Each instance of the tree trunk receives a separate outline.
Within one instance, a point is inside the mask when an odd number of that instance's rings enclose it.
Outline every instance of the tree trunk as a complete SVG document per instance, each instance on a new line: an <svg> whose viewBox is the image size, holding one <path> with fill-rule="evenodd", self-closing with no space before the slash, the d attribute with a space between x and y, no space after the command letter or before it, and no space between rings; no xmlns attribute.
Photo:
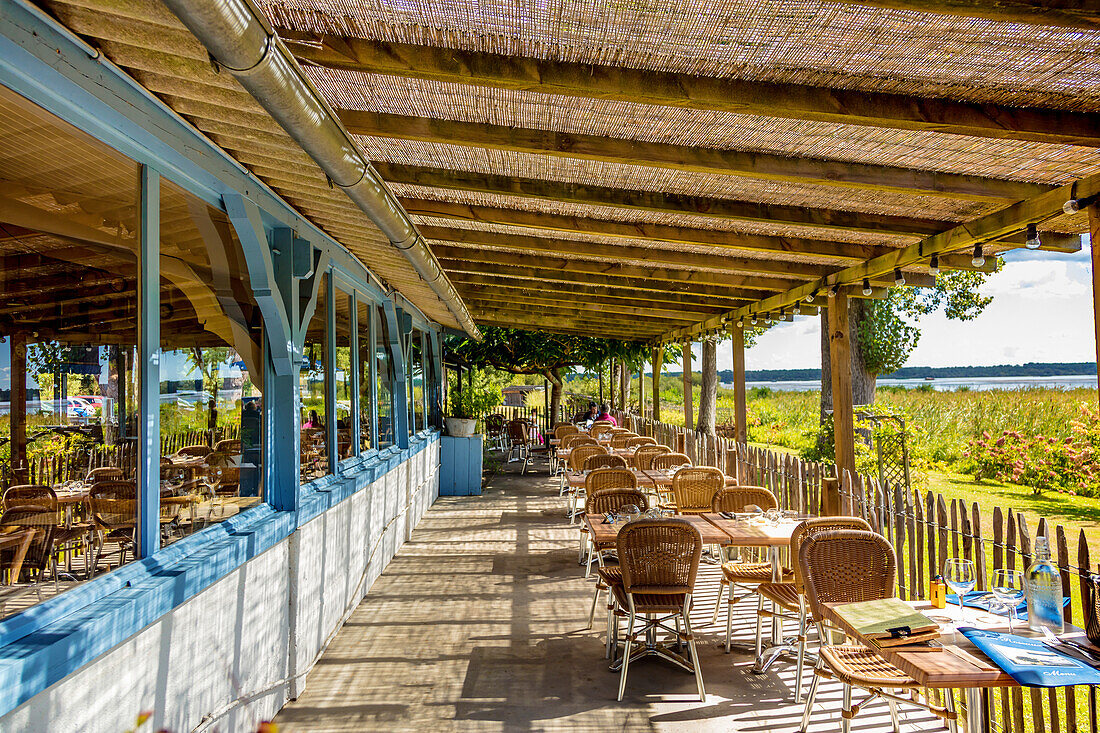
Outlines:
<svg viewBox="0 0 1100 733"><path fill-rule="evenodd" d="M621 395L621 409L625 412L630 411L631 385L631 370L627 362L623 361L621 365L620 373Z"/></svg>
<svg viewBox="0 0 1100 733"><path fill-rule="evenodd" d="M544 375L551 385L550 398L550 410L548 424L552 430L559 420L560 407L563 387L563 383L560 373L560 368L554 368L545 373Z"/></svg>
<svg viewBox="0 0 1100 733"><path fill-rule="evenodd" d="M605 364L601 363L598 368L598 382L599 386L598 401L602 404L604 400L604 376Z"/></svg>
<svg viewBox="0 0 1100 733"><path fill-rule="evenodd" d="M716 433L716 407L717 385L716 352L716 341L705 339L702 343L701 368L701 391L697 424L695 429L697 433L704 433L714 437Z"/></svg>
<svg viewBox="0 0 1100 733"><path fill-rule="evenodd" d="M849 313L851 348L851 365L853 402L855 406L874 404L877 376L867 371L860 344L859 325L869 314L869 300L857 298L850 298ZM823 421L827 410L832 410L832 388L828 332L828 307L821 310L821 417Z"/></svg>

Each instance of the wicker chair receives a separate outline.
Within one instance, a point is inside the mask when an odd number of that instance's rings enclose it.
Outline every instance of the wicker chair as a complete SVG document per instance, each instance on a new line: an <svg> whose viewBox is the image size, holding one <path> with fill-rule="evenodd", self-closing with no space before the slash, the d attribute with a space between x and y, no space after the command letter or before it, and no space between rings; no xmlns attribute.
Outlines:
<svg viewBox="0 0 1100 733"><path fill-rule="evenodd" d="M32 572L34 576L35 590L39 600L41 600L40 582L46 577L53 562L54 531L56 527L56 511L56 502L53 508L39 504L25 504L6 508L0 517L0 528L9 531L19 529L31 529L37 531L22 561L22 569ZM0 552L0 565L8 566L16 552L14 548ZM56 573L54 579L56 593L58 589ZM19 578L12 578L13 585Z"/></svg>
<svg viewBox="0 0 1100 733"><path fill-rule="evenodd" d="M562 447L571 449L583 445L589 445L598 446L599 444L597 440L588 435L579 433L572 435L567 435L562 441Z"/></svg>
<svg viewBox="0 0 1100 733"><path fill-rule="evenodd" d="M213 447L213 452L222 452L237 455L241 454L241 443L240 439L231 438L217 441Z"/></svg>
<svg viewBox="0 0 1100 733"><path fill-rule="evenodd" d="M607 450L601 446L584 444L571 449L568 459L568 470L577 473L582 471L586 459L595 455L607 455ZM575 523L578 508L579 496L583 489L579 488L571 488L569 492L569 497L570 510L569 515L571 523ZM567 486L569 485L563 472L562 477L562 483Z"/></svg>
<svg viewBox="0 0 1100 733"><path fill-rule="evenodd" d="M44 507L48 516L39 517L42 523L48 522L52 527L47 552L53 563L53 571L56 589L58 574L56 562L59 551L79 548L84 551L85 573L89 571L86 540L92 526L87 523L74 523L70 526L66 526L66 514L59 501L56 492L51 487L43 485L18 485L11 487L4 492L3 501L5 508L15 508L31 505Z"/></svg>
<svg viewBox="0 0 1100 733"><path fill-rule="evenodd" d="M585 504L585 514L605 514L609 512L616 512L628 505L635 505L643 512L648 509L648 501L644 493L635 488L610 488L588 492ZM617 568L617 561L611 564L606 563L603 552L614 548L614 543L594 545L589 534L585 531L582 536L586 541L587 562L586 567L586 577L588 577L591 566L591 558L595 558L600 569L608 571L615 577L620 578ZM600 592L610 590L602 575L597 574L597 581L592 600L587 629L592 629L595 612ZM610 596L607 603L612 603Z"/></svg>
<svg viewBox="0 0 1100 733"><path fill-rule="evenodd" d="M626 448L636 448L647 445L658 445L658 444L655 438L644 436L637 437L634 437L627 441Z"/></svg>
<svg viewBox="0 0 1100 733"><path fill-rule="evenodd" d="M629 441L633 438L641 437L636 434L631 432L624 432L613 434L610 441L610 447L613 449L619 449L626 448Z"/></svg>
<svg viewBox="0 0 1100 733"><path fill-rule="evenodd" d="M122 468L110 466L104 466L91 469L87 475L85 481L89 483L96 483L104 481L121 481L125 480L125 474Z"/></svg>
<svg viewBox="0 0 1100 733"><path fill-rule="evenodd" d="M945 695L946 709L900 694L896 692L919 690L916 680L882 659L874 650L862 645L828 645L821 620L825 603L849 603L895 597L896 556L887 539L871 531L846 529L816 533L801 542L798 559L808 610L818 622L818 633L823 642L819 649L818 659L801 722L801 731L806 731L821 676L833 678L843 683L841 733L849 733L852 717L873 698L881 697L888 702L895 732L899 729L897 702L915 704L952 723L955 719L953 695ZM869 693L868 698L856 707L852 705L852 687L861 688Z"/></svg>
<svg viewBox="0 0 1100 733"><path fill-rule="evenodd" d="M795 702L802 702L802 683L808 626L817 622L812 618L808 617L804 597L804 584L799 564L794 562L792 580L788 582L771 582L759 584L756 588L759 600L757 615L756 642L756 658L761 657L762 623L765 617L771 618L773 624L784 617L798 622ZM807 519L796 526L792 532L789 548L792 558L797 558L802 542L808 537L833 530L848 529L870 531L871 527L864 519L857 517L839 516ZM760 671L766 671L772 662L786 648L781 646L773 653L769 650L769 658L760 665ZM771 602L772 610L765 610L762 603L765 599ZM727 623L727 649L729 644L729 627Z"/></svg>
<svg viewBox="0 0 1100 733"><path fill-rule="evenodd" d="M584 463L583 470L586 472L602 468L628 468L626 459L620 455L603 454L601 455L594 455L587 458Z"/></svg>
<svg viewBox="0 0 1100 733"><path fill-rule="evenodd" d="M134 547L134 534L137 516L136 486L133 482L103 482L91 487L89 494L89 507L94 525L100 534L97 538L92 564L93 573L97 567L106 542L114 541L119 545L120 565L124 564L126 549Z"/></svg>
<svg viewBox="0 0 1100 733"><path fill-rule="evenodd" d="M637 478L631 470L624 468L601 468L588 473L585 479L585 489L586 495L590 495L594 492L610 489L637 489Z"/></svg>
<svg viewBox="0 0 1100 733"><path fill-rule="evenodd" d="M518 461L522 460L521 475L525 475L530 458L530 436L527 423L519 420L511 420L506 427L508 446L508 462ZM517 454L517 458L513 458L513 454Z"/></svg>
<svg viewBox="0 0 1100 733"><path fill-rule="evenodd" d="M672 492L677 514L696 514L711 513L713 497L725 486L725 476L718 468L703 466L697 467L685 467L678 470L672 480Z"/></svg>
<svg viewBox="0 0 1100 733"><path fill-rule="evenodd" d="M664 453L656 456L652 459L651 470L666 470L686 466L690 467L692 463L689 457L682 453Z"/></svg>
<svg viewBox="0 0 1100 733"><path fill-rule="evenodd" d="M666 446L656 445L641 445L637 449L632 457L634 467L640 470L650 470L653 459L659 455L670 453L671 449Z"/></svg>
<svg viewBox="0 0 1100 733"><path fill-rule="evenodd" d="M201 444L199 445L193 445L180 448L175 455L182 457L204 457L215 450L208 445Z"/></svg>
<svg viewBox="0 0 1100 733"><path fill-rule="evenodd" d="M581 433L576 426L566 423L558 424L554 429L554 438L559 441L558 449L565 446L562 445L563 440L566 436L577 435ZM557 456L557 449L550 450L550 473L553 474L562 469L561 463Z"/></svg>
<svg viewBox="0 0 1100 733"><path fill-rule="evenodd" d="M610 429L615 427L610 421L606 420L595 420L589 430L590 434L594 433L599 429L603 428Z"/></svg>
<svg viewBox="0 0 1100 733"><path fill-rule="evenodd" d="M618 699L622 701L631 659L655 654L695 674L700 700L705 703L705 690L689 616L691 601L702 550L702 541L698 531L685 521L676 519L649 520L645 519L628 524L619 531L616 542L620 578L605 576L618 606L626 611L628 623L621 661ZM663 630L674 633L678 645L687 642L690 660L670 649L645 642L651 631ZM667 623L674 618L683 623L681 632L679 623L674 629ZM643 645L635 654L633 646L640 639ZM639 619L643 623L640 632L635 630ZM617 630L613 612L608 615Z"/></svg>
<svg viewBox="0 0 1100 733"><path fill-rule="evenodd" d="M488 446L489 450L498 450L504 452L507 448L506 444L505 421L504 416L499 414L492 414L485 417L485 429L489 444Z"/></svg>

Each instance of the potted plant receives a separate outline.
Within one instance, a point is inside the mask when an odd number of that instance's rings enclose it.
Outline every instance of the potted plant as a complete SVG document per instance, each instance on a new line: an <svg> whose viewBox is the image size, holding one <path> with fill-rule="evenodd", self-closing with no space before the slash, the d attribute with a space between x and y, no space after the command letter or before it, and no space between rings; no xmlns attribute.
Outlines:
<svg viewBox="0 0 1100 733"><path fill-rule="evenodd" d="M478 378L471 384L466 384L461 391L455 389L451 393L451 415L444 418L448 434L455 437L470 437L475 433L477 417L487 413L502 402L503 396L500 387L483 378Z"/></svg>

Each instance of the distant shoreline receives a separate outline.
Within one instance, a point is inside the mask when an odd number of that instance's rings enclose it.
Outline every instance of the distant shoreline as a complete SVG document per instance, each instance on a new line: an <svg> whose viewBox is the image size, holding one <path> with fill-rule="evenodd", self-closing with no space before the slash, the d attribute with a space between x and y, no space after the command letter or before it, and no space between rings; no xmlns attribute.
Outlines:
<svg viewBox="0 0 1100 733"><path fill-rule="evenodd" d="M905 367L891 374L881 376L890 379L965 378L1093 376L1097 375L1096 362L1075 363L1032 363L1016 365L940 367ZM745 379L751 382L767 382L820 380L821 375L820 368L800 369L746 370ZM720 382L733 382L733 370L723 370L718 373ZM662 372L668 376L678 376L683 372Z"/></svg>

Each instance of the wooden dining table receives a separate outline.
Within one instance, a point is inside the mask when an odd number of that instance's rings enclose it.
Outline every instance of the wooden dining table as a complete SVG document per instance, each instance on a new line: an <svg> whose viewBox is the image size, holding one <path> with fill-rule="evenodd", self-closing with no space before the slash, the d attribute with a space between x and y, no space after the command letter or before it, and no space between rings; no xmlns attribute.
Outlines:
<svg viewBox="0 0 1100 733"><path fill-rule="evenodd" d="M913 601L908 603L940 625L942 652L921 651L903 646L877 648L882 658L900 669L925 687L959 689L964 691L966 702L966 730L971 731L987 731L990 716L980 691L984 689L1018 687L1018 683L1001 669L963 635L955 630L957 626L970 626L993 631L1008 632L1008 617L969 607L962 611L956 604L949 604L943 609L934 609L928 601ZM835 604L825 604L822 615L826 621L867 646L872 645L834 611ZM1091 647L1081 629L1067 625L1065 636ZM1016 635L1033 637L1042 636L1016 621L1014 625Z"/></svg>
<svg viewBox="0 0 1100 733"><path fill-rule="evenodd" d="M584 514L584 521L591 534L592 541L598 545L604 545L614 543L620 529L626 525L625 520L608 523L604 514ZM679 515L674 518L686 521L698 530L704 544L728 545L730 541L730 536L706 519L706 515Z"/></svg>

